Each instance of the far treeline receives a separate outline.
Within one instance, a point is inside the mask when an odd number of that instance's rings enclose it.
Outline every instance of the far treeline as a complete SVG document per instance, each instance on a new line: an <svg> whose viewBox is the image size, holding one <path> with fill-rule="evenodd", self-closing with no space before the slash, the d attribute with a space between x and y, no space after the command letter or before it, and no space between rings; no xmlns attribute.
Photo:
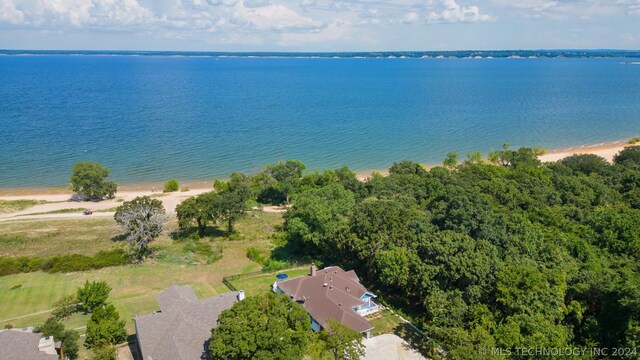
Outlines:
<svg viewBox="0 0 640 360"><path fill-rule="evenodd" d="M185 201L176 208L180 226L186 231L193 228L204 234L209 224L225 224L228 231L233 231L233 223L248 208L259 203L276 204L290 203L283 228L287 242L272 255L316 261L352 269L387 302L406 314L426 332L422 346L430 358L481 359L496 349L534 348L555 349L578 347L634 350L640 347L640 146L629 146L616 156L612 165L597 155L575 155L553 163L541 163L538 159L541 149L534 148L510 149L506 147L491 153L487 162L475 152L459 164L455 153L449 154L443 166L427 170L420 164L409 161L394 163L387 176L375 175L363 183L348 167L304 174L305 164L294 160L269 165L255 176L233 173L227 182L215 181L215 191Z"/></svg>

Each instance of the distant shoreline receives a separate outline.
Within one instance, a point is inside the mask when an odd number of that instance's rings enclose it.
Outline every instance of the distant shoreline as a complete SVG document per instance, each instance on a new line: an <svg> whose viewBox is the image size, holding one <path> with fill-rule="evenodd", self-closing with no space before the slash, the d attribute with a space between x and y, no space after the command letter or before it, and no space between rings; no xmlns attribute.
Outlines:
<svg viewBox="0 0 640 360"><path fill-rule="evenodd" d="M611 163L615 155L629 145L627 139L608 142L604 142L595 144L585 144L549 150L538 158L543 162L552 162L557 161L575 154L594 154L604 158ZM25 199L30 196L45 195L71 195L72 193L66 186L58 186L56 187L12 187L0 188L0 200L15 199L19 198ZM141 192L162 193L163 185L163 181L151 181L143 182L119 183L118 193L136 193ZM180 187L198 191L213 189L213 179L209 180L180 180ZM370 177L375 173L385 176L389 174L388 169L379 169L357 170L353 170L359 180L363 181ZM430 164L422 163L428 169L442 165L440 164ZM459 154L461 160L464 160L463 154Z"/></svg>
<svg viewBox="0 0 640 360"><path fill-rule="evenodd" d="M122 50L22 50L0 49L0 55L13 56L126 56L153 57L196 57L219 58L339 58L349 59L368 58L396 58L400 59L437 58L480 58L484 59L499 58L523 59L530 58L640 58L640 50L618 50L614 49L604 50L559 49L515 50L458 50L436 51L376 51L312 52L224 52L196 51L148 51L132 50L128 51Z"/></svg>

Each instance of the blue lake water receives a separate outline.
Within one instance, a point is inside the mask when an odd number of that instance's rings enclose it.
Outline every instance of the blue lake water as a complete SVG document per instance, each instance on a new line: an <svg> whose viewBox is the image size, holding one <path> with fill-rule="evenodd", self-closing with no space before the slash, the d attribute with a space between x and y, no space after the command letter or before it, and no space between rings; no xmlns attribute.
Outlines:
<svg viewBox="0 0 640 360"><path fill-rule="evenodd" d="M311 170L347 165L354 169L380 169L405 158L424 163L440 163L447 153L496 150L506 141L514 146L533 145L554 148L614 141L640 134L640 65L623 65L624 59L380 59L242 58L138 56L0 56L0 187L51 186L66 184L73 163L83 160L99 161L111 169L112 179L123 182L161 181L173 177L181 179L212 179L236 171L254 172L264 164L290 158L301 159Z"/></svg>

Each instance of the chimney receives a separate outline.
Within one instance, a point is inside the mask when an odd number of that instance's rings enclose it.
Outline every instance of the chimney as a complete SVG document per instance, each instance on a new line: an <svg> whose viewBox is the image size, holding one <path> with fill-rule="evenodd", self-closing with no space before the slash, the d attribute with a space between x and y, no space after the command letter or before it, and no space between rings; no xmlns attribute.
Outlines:
<svg viewBox="0 0 640 360"><path fill-rule="evenodd" d="M238 301L241 301L245 299L245 294L243 290L239 290L237 296Z"/></svg>
<svg viewBox="0 0 640 360"><path fill-rule="evenodd" d="M315 276L316 275L317 267L312 263L310 267L310 273L309 275L311 276Z"/></svg>

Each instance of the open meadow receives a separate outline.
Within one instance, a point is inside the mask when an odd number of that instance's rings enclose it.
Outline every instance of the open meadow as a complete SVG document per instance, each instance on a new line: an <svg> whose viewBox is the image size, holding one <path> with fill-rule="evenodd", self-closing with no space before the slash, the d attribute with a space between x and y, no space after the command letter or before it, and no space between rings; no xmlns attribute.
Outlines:
<svg viewBox="0 0 640 360"><path fill-rule="evenodd" d="M262 266L246 258L246 249L251 246L269 250L269 235L282 220L281 214L256 212L249 213L239 220L236 227L237 233L228 239L223 232L197 240L172 240L169 234L176 229L175 221L169 222L162 236L154 242L155 257L139 265L128 265L74 273L45 273L41 271L0 277L0 326L12 325L16 327L38 325L46 319L54 302L64 296L75 293L76 289L87 281L105 281L113 288L110 299L127 323L127 331L133 332L132 318L158 309L155 298L158 293L173 284L191 285L200 297L209 296L229 290L221 281L224 276L258 271ZM18 221L0 223L0 247L3 257L40 255L90 254L123 245L115 239L118 231L114 219L101 219ZM86 325L86 316L75 315L65 324L72 329Z"/></svg>

